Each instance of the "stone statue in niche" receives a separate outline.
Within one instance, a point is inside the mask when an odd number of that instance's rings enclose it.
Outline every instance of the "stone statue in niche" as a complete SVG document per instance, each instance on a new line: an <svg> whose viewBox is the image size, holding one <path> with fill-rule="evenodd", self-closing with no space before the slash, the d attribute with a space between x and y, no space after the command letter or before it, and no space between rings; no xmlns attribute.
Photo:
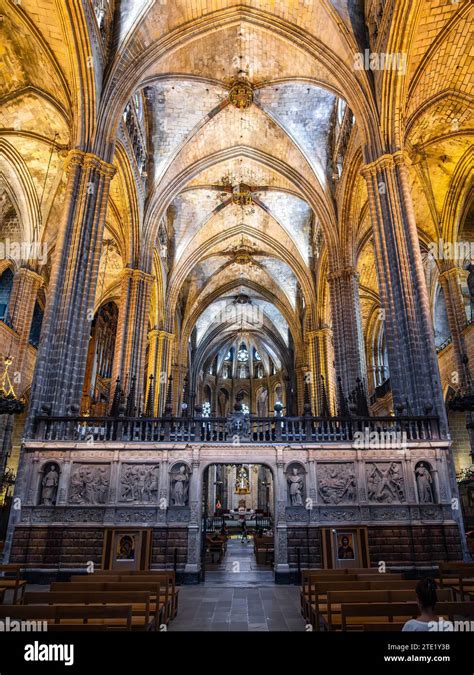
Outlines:
<svg viewBox="0 0 474 675"><path fill-rule="evenodd" d="M69 491L69 503L76 504L105 504L107 499L109 484L109 476L110 466L87 464L81 464L74 467L71 477Z"/></svg>
<svg viewBox="0 0 474 675"><path fill-rule="evenodd" d="M136 464L124 464L122 468L120 480L120 502L129 502L150 503L157 501L158 487L158 465Z"/></svg>
<svg viewBox="0 0 474 675"><path fill-rule="evenodd" d="M181 464L176 472L171 474L171 500L173 506L186 506L188 502L189 478L186 466Z"/></svg>
<svg viewBox="0 0 474 675"><path fill-rule="evenodd" d="M405 501L405 490L403 477L400 463L396 462L388 462L384 463L371 463L366 465L368 492L368 500L380 503L400 503Z"/></svg>
<svg viewBox="0 0 474 675"><path fill-rule="evenodd" d="M318 491L323 500L327 504L338 504L342 502L355 502L357 494L357 488L355 476L354 467L352 463L335 463L333 464L318 464Z"/></svg>
<svg viewBox="0 0 474 675"><path fill-rule="evenodd" d="M291 506L303 506L303 500L304 480L303 476L299 471L297 466L293 466L290 471L287 472L287 481L289 488L289 500Z"/></svg>
<svg viewBox="0 0 474 675"><path fill-rule="evenodd" d="M40 504L50 506L55 505L59 481L59 474L57 464L52 464L45 469L41 485L41 497Z"/></svg>
<svg viewBox="0 0 474 675"><path fill-rule="evenodd" d="M434 503L433 480L427 464L420 462L415 468L415 473L418 491L419 501L422 503Z"/></svg>

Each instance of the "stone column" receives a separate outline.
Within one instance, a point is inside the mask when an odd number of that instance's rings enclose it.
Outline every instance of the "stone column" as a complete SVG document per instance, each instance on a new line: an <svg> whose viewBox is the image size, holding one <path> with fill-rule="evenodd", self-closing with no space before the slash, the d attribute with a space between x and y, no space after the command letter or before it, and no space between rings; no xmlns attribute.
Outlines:
<svg viewBox="0 0 474 675"><path fill-rule="evenodd" d="M138 269L127 268L123 271L117 332L112 379L114 383L119 376L122 386L130 387L131 378L136 377L136 395L135 404L144 408L145 404L146 391L144 391L146 372L145 353L146 355L147 325L150 310L153 276Z"/></svg>
<svg viewBox="0 0 474 675"><path fill-rule="evenodd" d="M276 507L275 520L275 535L274 539L275 555L275 574L279 576L283 583L288 583L288 579L290 570L288 560L288 539L286 515L287 497L287 485L284 470L285 466L282 449L276 447L276 456L277 454L275 477L275 503Z"/></svg>
<svg viewBox="0 0 474 675"><path fill-rule="evenodd" d="M331 312L334 342L334 351L336 374L341 380L342 389L346 397L350 395L356 386L358 377L366 385L366 361L360 307L358 275L354 267L347 268L331 271L328 277L330 292Z"/></svg>
<svg viewBox="0 0 474 675"><path fill-rule="evenodd" d="M311 374L311 390L313 415L317 416L321 414L322 410L322 387L321 376L324 376L327 399L331 412L334 398L334 383L332 380L331 356L331 329L328 327L323 327L307 333L307 346L309 367Z"/></svg>
<svg viewBox="0 0 474 675"><path fill-rule="evenodd" d="M184 385L184 380L186 376L187 369L185 364L173 364L171 369L172 381L172 399L173 415L181 416L182 390ZM212 400L210 401L211 405L211 413L215 412L217 408L217 401L216 390L214 386Z"/></svg>
<svg viewBox="0 0 474 675"><path fill-rule="evenodd" d="M73 463L72 459L68 458L64 460L61 466L61 471L59 480L58 491L58 495L57 499L56 506L66 506L67 502L68 492Z"/></svg>
<svg viewBox="0 0 474 675"><path fill-rule="evenodd" d="M470 366L464 342L463 330L467 324L467 320L458 277L458 269L453 261L447 261L440 272L439 281L444 295L449 327L451 334L455 365L457 374L458 389L461 394L468 393L472 388L473 383ZM472 412L466 411L466 427L469 436L471 451L471 457L474 458L474 416Z"/></svg>
<svg viewBox="0 0 474 675"><path fill-rule="evenodd" d="M201 562L200 558L201 552L201 518L202 474L199 469L200 464L199 459L199 448L193 448L192 473L190 477L189 492L189 496L190 518L188 528L188 537L187 560L185 567L185 573L197 578L201 568Z"/></svg>
<svg viewBox="0 0 474 675"><path fill-rule="evenodd" d="M168 332L159 330L155 328L149 332L148 337L149 343L148 376L153 373L155 388L155 415L159 416L163 414L167 391L168 380L168 376L171 372L172 343L174 336Z"/></svg>
<svg viewBox="0 0 474 675"><path fill-rule="evenodd" d="M467 321L458 278L458 270L453 262L441 270L439 276L439 282L443 291L448 319L449 328L451 333L454 356L458 375L459 390L464 393L469 387L471 383L471 377L468 363L466 359L466 352L462 332L466 325Z"/></svg>
<svg viewBox="0 0 474 675"><path fill-rule="evenodd" d="M429 411L439 415L443 431L447 428L445 411L435 348L428 296L410 190L408 170L404 154L399 151L381 157L363 168L362 173L367 181L368 197L373 229L381 304L384 312L391 385L395 411L403 406L406 415L408 405L410 414L422 415Z"/></svg>
<svg viewBox="0 0 474 675"><path fill-rule="evenodd" d="M22 374L22 381L16 394L21 394L25 386L23 368L28 346L32 320L38 291L42 284L42 277L33 271L27 268L21 268L14 277L12 291L9 302L9 313L11 320L12 326L19 338L18 343L18 349L15 361L13 364L13 369Z"/></svg>
<svg viewBox="0 0 474 675"><path fill-rule="evenodd" d="M43 325L30 399L30 424L43 405L48 406L54 415L64 415L73 404L78 410L80 405L90 331L90 323L93 313L110 182L116 169L95 155L74 149L69 155L66 166L68 178L62 218L58 228L58 236Z"/></svg>

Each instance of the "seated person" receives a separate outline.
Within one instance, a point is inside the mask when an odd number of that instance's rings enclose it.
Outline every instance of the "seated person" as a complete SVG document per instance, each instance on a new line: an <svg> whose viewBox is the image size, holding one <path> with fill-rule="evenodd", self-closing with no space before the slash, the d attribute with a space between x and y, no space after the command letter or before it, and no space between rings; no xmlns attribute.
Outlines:
<svg viewBox="0 0 474 675"><path fill-rule="evenodd" d="M426 578L419 581L415 590L417 597L418 604L420 612L420 616L416 619L411 619L404 624L402 632L418 632L430 630L430 622L438 622L438 617L434 610L437 602L436 584L434 580L430 578Z"/></svg>
<svg viewBox="0 0 474 675"><path fill-rule="evenodd" d="M229 535L228 528L224 521L220 530L220 535L227 538Z"/></svg>

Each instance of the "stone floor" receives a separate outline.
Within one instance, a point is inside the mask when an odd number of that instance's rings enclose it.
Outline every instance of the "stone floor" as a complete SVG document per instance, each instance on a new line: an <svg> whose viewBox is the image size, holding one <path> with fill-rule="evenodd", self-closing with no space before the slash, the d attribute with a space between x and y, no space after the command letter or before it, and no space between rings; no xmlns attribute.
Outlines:
<svg viewBox="0 0 474 675"><path fill-rule="evenodd" d="M273 572L268 568L259 568L255 561L252 541L241 543L239 539L231 539L228 543L227 554L220 565L211 566L206 573L205 582L195 586L181 586L180 591L178 616L170 623L168 631L251 631L303 631L305 623L300 614L299 586L274 585Z"/></svg>

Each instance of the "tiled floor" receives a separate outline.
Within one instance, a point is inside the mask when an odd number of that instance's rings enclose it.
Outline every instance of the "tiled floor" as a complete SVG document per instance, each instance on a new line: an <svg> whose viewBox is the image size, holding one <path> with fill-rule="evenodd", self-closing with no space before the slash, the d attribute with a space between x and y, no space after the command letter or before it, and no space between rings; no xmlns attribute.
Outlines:
<svg viewBox="0 0 474 675"><path fill-rule="evenodd" d="M169 624L169 631L303 631L305 623L301 616L299 606L299 586L274 585L272 570L258 568L255 562L252 542L242 543L238 540L229 540L226 558L221 565L212 566L206 574L206 583L194 586L181 586L180 591L178 616Z"/></svg>

